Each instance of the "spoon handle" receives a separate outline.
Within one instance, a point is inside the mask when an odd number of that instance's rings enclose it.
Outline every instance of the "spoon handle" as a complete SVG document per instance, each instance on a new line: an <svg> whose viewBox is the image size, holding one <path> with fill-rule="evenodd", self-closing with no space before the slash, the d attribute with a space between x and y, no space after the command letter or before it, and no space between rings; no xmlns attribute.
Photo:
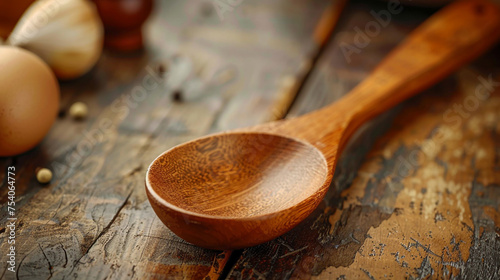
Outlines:
<svg viewBox="0 0 500 280"><path fill-rule="evenodd" d="M335 104L329 106L321 111L327 114L331 109L345 111L347 122L343 135L343 139L347 139L358 127L366 121L406 99L431 86L461 66L477 57L494 43L500 36L500 11L496 5L484 0L476 0L472 1L458 1L449 5L436 13L415 30L377 66L371 75Z"/></svg>
<svg viewBox="0 0 500 280"><path fill-rule="evenodd" d="M431 86L463 65L477 57L496 42L500 37L500 9L494 4L486 0L465 0L453 2L433 15L417 28L380 63L368 77L340 100L324 108L294 119L264 124L250 129L255 131L278 133L307 141L321 150L329 162L335 162L336 155L341 151L349 138L356 130L363 123L408 98Z"/></svg>

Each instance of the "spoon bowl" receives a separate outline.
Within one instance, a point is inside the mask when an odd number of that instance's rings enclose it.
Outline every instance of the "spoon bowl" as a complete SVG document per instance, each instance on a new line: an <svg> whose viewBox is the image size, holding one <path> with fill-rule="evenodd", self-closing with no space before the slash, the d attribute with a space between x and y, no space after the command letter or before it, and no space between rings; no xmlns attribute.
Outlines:
<svg viewBox="0 0 500 280"><path fill-rule="evenodd" d="M325 157L317 148L301 140L275 134L254 132L233 132L213 135L180 145L162 154L151 164L146 177L146 190L155 212L166 225L176 234L187 241L207 248L220 249L235 249L251 246L276 238L289 230L310 214L321 200L325 194L332 176ZM262 237L256 241L255 235Z"/></svg>
<svg viewBox="0 0 500 280"><path fill-rule="evenodd" d="M270 123L236 132L216 134L177 146L161 155L151 164L146 175L146 192L156 214L175 234L196 245L212 249L234 249L252 246L272 239L290 230L309 215L318 205L328 189L338 157L350 136L366 121L432 85L489 48L500 36L500 10L493 4L485 0L455 1L435 14L410 34L408 38L389 54L369 76L339 101L322 109L294 119Z"/></svg>

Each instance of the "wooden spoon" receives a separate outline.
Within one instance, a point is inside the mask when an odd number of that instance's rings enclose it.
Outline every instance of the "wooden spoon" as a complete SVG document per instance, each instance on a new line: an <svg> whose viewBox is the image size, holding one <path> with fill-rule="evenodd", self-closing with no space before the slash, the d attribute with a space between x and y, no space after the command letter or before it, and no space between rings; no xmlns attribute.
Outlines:
<svg viewBox="0 0 500 280"><path fill-rule="evenodd" d="M351 134L364 122L433 84L490 47L500 37L500 11L492 3L482 1L459 1L449 5L434 15L419 27L402 43L374 70L370 76L335 104L295 119L274 122L243 130L212 135L177 146L160 155L150 166L146 175L146 192L156 214L176 235L193 244L210 249L234 249L252 246L274 239L293 228L313 211L324 197L333 175L338 155Z"/></svg>

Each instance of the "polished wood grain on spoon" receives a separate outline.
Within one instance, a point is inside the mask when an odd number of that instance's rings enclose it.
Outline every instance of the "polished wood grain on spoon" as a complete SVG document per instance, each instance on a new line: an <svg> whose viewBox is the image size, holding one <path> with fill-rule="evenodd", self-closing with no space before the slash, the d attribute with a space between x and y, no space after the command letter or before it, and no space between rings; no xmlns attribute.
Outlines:
<svg viewBox="0 0 500 280"><path fill-rule="evenodd" d="M154 210L163 222L176 234L187 241L203 247L217 249L231 249L251 246L273 239L294 227L314 210L323 198L330 184L338 155L353 132L364 122L435 83L491 46L500 36L500 13L496 6L486 1L459 1L438 12L418 28L380 64L368 78L335 104L299 118L271 123L244 130L213 135L178 146L162 154L151 164L146 177L146 190Z"/></svg>

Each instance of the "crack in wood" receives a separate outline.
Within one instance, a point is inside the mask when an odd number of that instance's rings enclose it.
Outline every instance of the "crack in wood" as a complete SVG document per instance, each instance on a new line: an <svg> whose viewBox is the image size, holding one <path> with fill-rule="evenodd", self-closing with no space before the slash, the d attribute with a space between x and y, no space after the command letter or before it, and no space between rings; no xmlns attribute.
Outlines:
<svg viewBox="0 0 500 280"><path fill-rule="evenodd" d="M411 248L414 247L418 250L418 248L423 248L424 251L440 258L442 258L442 256L437 254L430 250L430 243L428 247L423 246L420 242L412 237L409 238L415 242L416 243L411 243L410 241L406 247L402 242L401 245L409 252L411 252Z"/></svg>
<svg viewBox="0 0 500 280"><path fill-rule="evenodd" d="M294 251L294 250L290 245L286 244L285 240L281 237L278 237L276 240L279 244L285 247L290 251Z"/></svg>
<svg viewBox="0 0 500 280"><path fill-rule="evenodd" d="M81 259L86 256L99 239L107 232L118 216L129 200L133 192L133 189L127 196L123 203L120 206L115 214L112 218L110 222L103 229L93 241L90 245L78 260L75 261L71 270L68 274L69 275L73 272L76 267L81 263Z"/></svg>
<svg viewBox="0 0 500 280"><path fill-rule="evenodd" d="M365 269L361 268L359 269L364 272L368 277L370 280L375 280L375 279L369 271Z"/></svg>
<svg viewBox="0 0 500 280"><path fill-rule="evenodd" d="M50 275L48 279L47 277L47 280L51 278L52 278L53 274L52 269L52 265L50 261L45 253L43 249L39 243L37 243L37 244L41 251L48 264L48 267Z"/></svg>
<svg viewBox="0 0 500 280"><path fill-rule="evenodd" d="M308 248L309 247L308 245L304 247L290 252L283 255L278 258L284 258L289 256L292 255L296 254Z"/></svg>
<svg viewBox="0 0 500 280"><path fill-rule="evenodd" d="M21 268L23 262L28 255L30 255L31 252L30 252L26 254L25 255L21 260L19 263L18 268L16 271L16 280L19 280L19 272Z"/></svg>
<svg viewBox="0 0 500 280"><path fill-rule="evenodd" d="M68 261L68 256L66 250L63 245L62 243L58 243L60 244L63 251L64 252L65 262L63 266L63 268L66 268Z"/></svg>
<svg viewBox="0 0 500 280"><path fill-rule="evenodd" d="M230 251L230 255L222 270L222 271L218 279L219 280L228 279L235 267L238 261L242 256L243 254L243 250L233 250L235 251Z"/></svg>

